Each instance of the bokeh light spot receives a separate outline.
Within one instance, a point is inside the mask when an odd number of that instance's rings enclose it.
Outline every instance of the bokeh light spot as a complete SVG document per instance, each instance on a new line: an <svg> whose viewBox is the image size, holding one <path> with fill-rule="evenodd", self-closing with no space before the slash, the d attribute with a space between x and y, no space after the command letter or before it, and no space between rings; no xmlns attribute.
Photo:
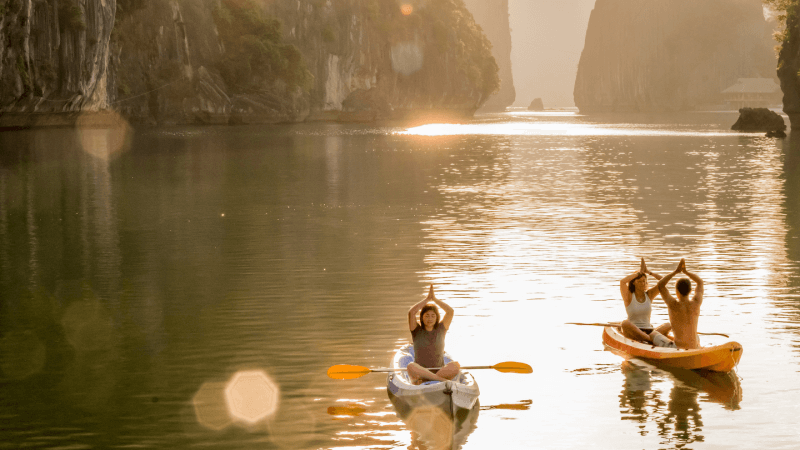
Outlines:
<svg viewBox="0 0 800 450"><path fill-rule="evenodd" d="M401 7L401 13L404 15L410 15L413 11L413 6L409 4L403 4Z"/></svg>
<svg viewBox="0 0 800 450"><path fill-rule="evenodd" d="M251 424L258 422L274 414L278 408L280 390L276 383L262 370L238 371L225 388L225 397L229 412L235 418Z"/></svg>
<svg viewBox="0 0 800 450"><path fill-rule="evenodd" d="M61 321L67 341L78 351L93 351L106 350L110 348L116 334L115 328L112 320L105 308L94 295L88 287L84 286L82 295L83 299L73 301L66 309Z"/></svg>
<svg viewBox="0 0 800 450"><path fill-rule="evenodd" d="M103 160L110 161L114 159L122 152L127 150L130 146L131 128L126 120L119 114L115 112L106 112L102 113L84 113L76 119L75 127L82 147L85 152Z"/></svg>
<svg viewBox="0 0 800 450"><path fill-rule="evenodd" d="M202 385L192 400L196 416L199 423L205 427L215 430L220 430L225 428L231 424L232 420L228 412L225 396L225 391L226 383L222 382L207 382Z"/></svg>
<svg viewBox="0 0 800 450"><path fill-rule="evenodd" d="M424 58L422 47L418 40L407 41L394 44L391 49L391 57L392 67L395 72L408 76L413 74L420 70L423 66Z"/></svg>

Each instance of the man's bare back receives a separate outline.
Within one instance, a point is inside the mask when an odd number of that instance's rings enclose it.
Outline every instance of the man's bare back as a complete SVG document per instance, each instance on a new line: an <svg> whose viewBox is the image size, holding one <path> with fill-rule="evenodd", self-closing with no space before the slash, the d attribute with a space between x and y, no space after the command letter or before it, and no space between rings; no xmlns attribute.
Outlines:
<svg viewBox="0 0 800 450"><path fill-rule="evenodd" d="M667 305L675 343L678 348L685 349L694 349L700 347L697 331L701 305L703 300L703 281L696 275L687 271L685 265L685 260L682 258L676 270L661 279L657 286L662 297ZM667 291L666 286L673 276L681 272L688 276L696 285L694 294L690 299L691 289L691 282L687 279L681 279L676 284L676 298Z"/></svg>

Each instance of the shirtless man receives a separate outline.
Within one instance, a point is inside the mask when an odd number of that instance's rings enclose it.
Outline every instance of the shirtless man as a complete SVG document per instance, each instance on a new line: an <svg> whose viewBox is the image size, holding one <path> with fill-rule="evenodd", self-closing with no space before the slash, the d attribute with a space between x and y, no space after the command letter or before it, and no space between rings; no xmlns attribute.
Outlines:
<svg viewBox="0 0 800 450"><path fill-rule="evenodd" d="M657 286L662 297L668 308L670 320L676 346L681 349L693 349L700 348L699 340L697 335L698 321L703 298L703 282L701 278L694 274L687 271L685 265L685 260L682 258L677 268L671 273L665 276L658 282ZM667 291L666 286L673 276L681 272L690 278L680 278L676 284L676 291L677 299ZM693 298L689 298L692 288L690 279L697 284Z"/></svg>

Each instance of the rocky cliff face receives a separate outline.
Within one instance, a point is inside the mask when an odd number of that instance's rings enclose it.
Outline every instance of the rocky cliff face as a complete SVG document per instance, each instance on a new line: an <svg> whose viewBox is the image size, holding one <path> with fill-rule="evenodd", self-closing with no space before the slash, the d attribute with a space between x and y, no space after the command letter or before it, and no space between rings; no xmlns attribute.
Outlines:
<svg viewBox="0 0 800 450"><path fill-rule="evenodd" d="M734 84L739 77L774 77L776 65L770 27L765 21L760 0L597 0L589 22L584 49L579 64L574 93L575 104L583 112L616 111L663 111L696 109L723 103L721 91Z"/></svg>
<svg viewBox="0 0 800 450"><path fill-rule="evenodd" d="M792 129L800 128L800 74L800 28L800 11L795 7L788 10L786 16L786 26L780 48L777 71L783 93L783 110L789 117Z"/></svg>
<svg viewBox="0 0 800 450"><path fill-rule="evenodd" d="M131 121L157 123L258 123L309 120L375 120L401 117L421 113L472 115L498 88L497 66L488 41L460 0L412 0L401 5L393 0L274 0L262 2L247 0L0 0L0 123L17 114L113 110Z"/></svg>
<svg viewBox="0 0 800 450"><path fill-rule="evenodd" d="M503 110L514 103L516 96L512 73L511 56L512 47L508 0L465 0L465 4L485 33L492 45L492 53L499 67L499 73L501 85L498 93L490 97L482 109L487 110Z"/></svg>
<svg viewBox="0 0 800 450"><path fill-rule="evenodd" d="M114 23L116 3L112 0L0 0L0 113L15 112L59 112L98 111L109 107L109 84L108 57L110 50L109 40Z"/></svg>

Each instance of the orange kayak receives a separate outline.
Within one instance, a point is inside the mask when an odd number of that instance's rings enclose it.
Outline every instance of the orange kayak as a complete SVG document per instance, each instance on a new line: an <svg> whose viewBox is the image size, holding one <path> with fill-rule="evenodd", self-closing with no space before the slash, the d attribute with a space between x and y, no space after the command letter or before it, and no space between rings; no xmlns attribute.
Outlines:
<svg viewBox="0 0 800 450"><path fill-rule="evenodd" d="M732 341L719 345L688 350L660 347L626 338L616 327L604 327L603 340L606 345L628 356L672 367L696 370L706 370L720 372L730 372L736 365L742 356L743 348L739 343Z"/></svg>

